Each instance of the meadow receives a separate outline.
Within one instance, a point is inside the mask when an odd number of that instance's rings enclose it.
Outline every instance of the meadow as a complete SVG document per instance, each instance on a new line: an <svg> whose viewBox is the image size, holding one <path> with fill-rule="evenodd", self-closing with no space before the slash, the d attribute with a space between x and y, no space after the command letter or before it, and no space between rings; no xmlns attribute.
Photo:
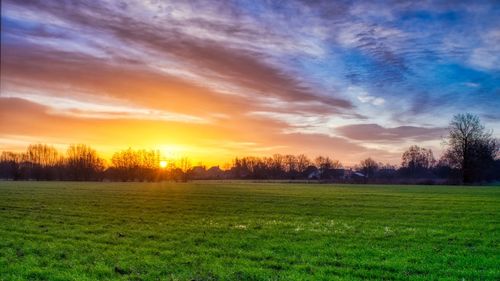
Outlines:
<svg viewBox="0 0 500 281"><path fill-rule="evenodd" d="M0 280L280 280L500 280L500 187L339 185L225 182L156 183L4 182L0 182Z"/></svg>

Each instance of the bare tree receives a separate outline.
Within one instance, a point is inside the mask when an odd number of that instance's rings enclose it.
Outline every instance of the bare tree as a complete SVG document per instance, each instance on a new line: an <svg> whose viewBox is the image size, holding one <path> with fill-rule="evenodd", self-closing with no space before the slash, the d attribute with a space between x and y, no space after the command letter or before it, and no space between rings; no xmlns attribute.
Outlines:
<svg viewBox="0 0 500 281"><path fill-rule="evenodd" d="M192 166L190 159L187 157L183 157L178 160L178 166L183 172L187 172Z"/></svg>
<svg viewBox="0 0 500 281"><path fill-rule="evenodd" d="M275 154L269 159L269 163L270 173L272 178L280 178L284 176L286 163L285 162L285 158L283 155L279 154Z"/></svg>
<svg viewBox="0 0 500 281"><path fill-rule="evenodd" d="M160 168L160 160L161 156L159 150L141 150L139 151L141 167L140 176L142 180L146 180L151 181L155 180L158 176L158 172Z"/></svg>
<svg viewBox="0 0 500 281"><path fill-rule="evenodd" d="M284 158L285 170L288 174L292 176L295 175L298 169L298 162L296 156L292 155L285 155Z"/></svg>
<svg viewBox="0 0 500 281"><path fill-rule="evenodd" d="M146 180L151 181L155 179L158 173L160 161L160 155L158 150L134 150L130 148L129 149L120 151L113 154L111 161L112 163L112 175L117 178L123 181L133 181L137 180L142 181Z"/></svg>
<svg viewBox="0 0 500 281"><path fill-rule="evenodd" d="M124 150L114 153L111 159L112 164L116 174L123 181L134 181L138 176L141 163L140 155L137 152L130 148L126 149L128 150Z"/></svg>
<svg viewBox="0 0 500 281"><path fill-rule="evenodd" d="M0 155L0 179L10 179L17 180L21 179L22 175L21 170L21 166L23 155L19 153L16 153L8 151L3 151Z"/></svg>
<svg viewBox="0 0 500 281"><path fill-rule="evenodd" d="M342 163L338 160L333 160L332 163L332 169L339 169L343 168L343 167Z"/></svg>
<svg viewBox="0 0 500 281"><path fill-rule="evenodd" d="M378 163L374 160L372 158L368 158L366 159L361 161L360 164L360 168L367 178L371 178L374 177L375 174L379 167Z"/></svg>
<svg viewBox="0 0 500 281"><path fill-rule="evenodd" d="M29 170L28 175L29 178L33 178L37 180L43 179L48 180L52 179L55 175L55 168L58 164L60 160L59 155L57 151L53 146L49 146L44 144L32 144L28 146L28 147L23 159L26 167Z"/></svg>
<svg viewBox="0 0 500 281"><path fill-rule="evenodd" d="M76 145L70 145L67 152L66 164L70 174L70 179L75 180L81 180L85 181L92 180L99 180L102 173L104 169L104 160L98 156L97 152L89 146L82 144Z"/></svg>
<svg viewBox="0 0 500 281"><path fill-rule="evenodd" d="M299 173L302 173L312 164L310 160L306 155L302 154L301 154L296 157L297 159L297 169Z"/></svg>
<svg viewBox="0 0 500 281"><path fill-rule="evenodd" d="M402 168L407 171L410 176L414 177L425 172L429 169L433 167L436 161L433 155L432 150L420 147L416 145L408 147L408 150L403 153L402 158Z"/></svg>
<svg viewBox="0 0 500 281"><path fill-rule="evenodd" d="M329 157L319 156L315 158L315 164L318 169L323 170L331 169L333 165L333 162Z"/></svg>
<svg viewBox="0 0 500 281"><path fill-rule="evenodd" d="M57 164L59 160L59 156L57 150L52 146L47 145L43 144L33 144L28 146L26 154L26 160L34 164L39 165L44 167L49 166L53 166Z"/></svg>
<svg viewBox="0 0 500 281"><path fill-rule="evenodd" d="M443 162L448 163L451 167L459 170L461 175L461 179L463 183L471 183L480 180L484 170L491 166L498 153L499 149L497 142L492 136L492 132L486 131L484 126L482 125L478 116L468 113L455 115L449 125L449 134L446 140L448 147L443 157Z"/></svg>

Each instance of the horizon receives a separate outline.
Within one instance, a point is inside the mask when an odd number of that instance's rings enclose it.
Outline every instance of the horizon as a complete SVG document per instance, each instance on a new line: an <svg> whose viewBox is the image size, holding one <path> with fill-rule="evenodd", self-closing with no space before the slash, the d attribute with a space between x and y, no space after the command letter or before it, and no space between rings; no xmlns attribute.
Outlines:
<svg viewBox="0 0 500 281"><path fill-rule="evenodd" d="M258 156L253 155L233 156L228 162L220 162L214 163L199 161L196 162L192 159L184 155L175 156L163 154L160 150L143 148L139 149L128 147L129 148L113 151L111 156L107 157L97 151L96 150L97 156L104 160L104 168L111 168L115 166L112 160L113 155L130 150L135 153L143 150L147 152L153 152L158 153L158 161L156 169L165 170L169 170L179 168L182 161L187 161L190 169L198 167L203 167L207 169L214 167L218 167L222 170L227 171L234 167L234 161L238 159L257 157L258 158L271 158L277 154ZM67 156L67 151L70 146L74 146L83 145L93 149L93 147L83 144L69 144L63 149L58 148L55 146L50 144L37 143L28 145L30 146L43 146L53 148L57 151L57 156L61 158L57 161L64 161ZM360 162L366 159L362 159L354 164L345 164L337 159L328 158L333 161L339 161L341 166L340 169L354 170L359 169ZM23 149L18 151L1 150L0 153L4 152L8 153L10 152L17 153L22 158L24 158L28 150L28 146ZM327 155L317 155L313 157L307 156L311 166L319 166L314 160L319 157L330 157ZM395 164L381 162L376 159L372 159L382 166L390 165L397 169L401 167L401 163ZM277 155L285 156L290 155L295 157L301 155L301 153L296 154L279 154Z"/></svg>
<svg viewBox="0 0 500 281"><path fill-rule="evenodd" d="M0 151L23 152L30 143L48 143L63 153L69 144L87 143L108 161L114 152L129 148L158 150L168 158L188 157L194 165L199 162L212 166L230 163L235 157L304 154L311 158L322 155L338 160L345 166L353 166L369 156L379 162L401 165L401 153L413 144L432 149L437 160L443 152L442 141L453 115L464 112L476 114L496 138L500 138L500 23L500 4L486 1L479 3L462 2L449 4L396 2L391 5L360 0L353 3L321 1L310 3L291 1L279 4L241 1L218 2L160 3L146 1L75 3L73 7L57 1L21 2L7 0L1 2Z"/></svg>

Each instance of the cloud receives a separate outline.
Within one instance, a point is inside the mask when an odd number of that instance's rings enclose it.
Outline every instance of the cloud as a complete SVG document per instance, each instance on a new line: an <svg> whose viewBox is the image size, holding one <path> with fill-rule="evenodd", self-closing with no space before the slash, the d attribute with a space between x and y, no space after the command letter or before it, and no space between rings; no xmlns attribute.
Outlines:
<svg viewBox="0 0 500 281"><path fill-rule="evenodd" d="M214 80L229 84L241 92L247 92L252 95L268 95L287 100L320 100L324 103L344 108L351 108L349 102L336 97L320 95L304 81L296 78L278 65L273 65L272 57L261 51L270 51L262 41L270 40L278 43L283 42L283 38L277 38L271 33L256 33L255 27L242 26L243 32L235 31L234 23L219 20L216 24L209 24L204 17L195 17L197 7L189 9L178 9L168 12L163 12L164 18L152 21L126 13L134 7L130 7L115 17L108 17L104 14L115 7L95 5L99 7L82 4L66 9L47 1L35 5L38 10L62 19L71 29L79 29L84 27L93 31L88 36L98 36L111 37L120 42L128 44L137 49L143 50L142 57L137 59L148 62L153 61L157 64L164 64L168 69L172 64L189 69L185 72L193 72L195 77L205 78L197 83L210 87L206 80ZM203 28L202 34L210 34L210 38L202 38L192 34L192 28ZM233 38L238 38L248 44L235 44ZM158 17L162 15L162 10L161 6L149 8L160 11ZM249 44L260 48L248 48ZM121 55L110 53L116 57ZM219 37L215 34L225 34ZM180 73L173 71L169 74Z"/></svg>
<svg viewBox="0 0 500 281"><path fill-rule="evenodd" d="M463 82L465 83L461 83L465 86L472 88L477 88L481 86L479 83L469 82Z"/></svg>
<svg viewBox="0 0 500 281"><path fill-rule="evenodd" d="M446 128L432 128L409 126L402 126L390 128L386 128L376 124L356 124L354 125L348 125L335 128L335 130L345 137L356 140L367 141L377 141L386 142L388 141L395 142L407 140L417 141L432 140L438 139L446 134Z"/></svg>
<svg viewBox="0 0 500 281"><path fill-rule="evenodd" d="M363 103L370 103L376 106L382 105L386 102L385 101L383 98L378 98L373 96L367 95L361 95L357 97L359 101L360 101Z"/></svg>
<svg viewBox="0 0 500 281"><path fill-rule="evenodd" d="M354 163L359 159L371 155L378 155L381 160L397 159L398 155L390 155L383 151L368 150L362 146L344 138L315 133L308 134L298 133L282 133L282 129L287 128L287 124L261 117L251 118L237 118L234 123L218 122L207 124L190 123L144 119L128 120L121 118L114 119L100 118L84 118L78 115L61 115L56 113L49 107L25 99L0 97L0 124L2 128L0 135L0 140L11 139L9 147L23 149L26 143L35 140L39 141L42 134L45 140L50 140L59 145L74 143L89 143L101 151L107 156L119 147L126 147L130 146L151 148L169 146L181 144L190 149L190 156L211 163L214 152L217 152L215 163L222 161L228 161L236 155L269 155L269 153L305 153L311 156L328 154L343 160L345 164ZM116 140L121 140L118 145Z"/></svg>
<svg viewBox="0 0 500 281"><path fill-rule="evenodd" d="M255 134L251 128L258 128L265 134L272 134L277 132L276 128L284 126L268 120L255 120L234 116L237 122L228 124L224 122L215 120L210 123L182 122L171 120L164 120L141 118L136 119L120 118L90 118L76 114L62 114L55 112L53 108L20 98L8 98L0 97L0 123L1 127L0 138L8 138L12 136L34 139L38 138L38 142L45 140L55 140L59 143L86 143L100 147L109 147L107 152L114 151L117 147L130 146L154 148L159 145L169 144L182 145L201 148L210 142L214 144L223 140L228 141L240 142L249 140L260 141L264 136ZM215 147L207 147L208 152Z"/></svg>
<svg viewBox="0 0 500 281"><path fill-rule="evenodd" d="M471 55L469 59L470 64L481 69L485 69L500 70L500 29L495 29L482 35L482 41L480 46L472 50Z"/></svg>
<svg viewBox="0 0 500 281"><path fill-rule="evenodd" d="M109 58L92 57L90 52L70 52L45 46L34 47L31 42L13 45L6 44L3 67L7 70L6 81L12 71L16 69L17 79L31 80L35 76L45 75L43 83L60 83L77 87L85 86L85 77L95 72L109 72L94 75L102 78L88 77L93 79L102 80L109 75L118 75L122 68L135 69L136 73L143 72L152 73L155 77L166 76L164 80L175 78L185 81L197 87L216 93L244 95L244 98L270 97L292 103L310 102L309 108L316 102L322 106L329 106L333 112L352 108L350 101L330 95L323 95L309 85L269 61L265 54L245 49L229 41L200 38L193 36L184 30L189 28L192 19L182 23L177 22L168 30L158 23L150 23L123 15L122 19L110 19L101 14L110 8L100 7L104 11L98 12L97 8L85 5L68 10L45 2L36 4L37 9L61 20L68 29L80 29L84 23L86 29L92 29L92 34L86 35L97 40L108 40L105 47ZM140 56L133 59L124 56L138 53L125 49L125 55L114 50L115 44L109 37L129 45L133 50L143 50ZM214 28L221 32L230 27L215 25ZM48 73L37 75L32 72L42 69ZM122 21L126 21L131 26L123 27ZM100 42L94 42L93 46L99 46ZM118 51L122 51L123 47L117 47ZM115 77L110 77L109 81L114 81ZM101 83L111 83L98 81L97 86ZM52 77L47 77L50 73L54 73ZM197 19L193 25L198 25ZM106 91L108 95L114 93ZM92 86L97 84L91 81ZM64 81L71 79L75 81Z"/></svg>
<svg viewBox="0 0 500 281"><path fill-rule="evenodd" d="M83 118L108 119L134 119L147 120L170 121L192 123L208 123L209 120L195 116L175 113L165 111L146 108L140 108L131 105L112 103L108 104L103 101L98 99L92 102L76 100L70 98L54 97L47 95L17 94L8 93L3 95L4 98L19 98L39 104L51 108L51 112L54 114L73 116Z"/></svg>
<svg viewBox="0 0 500 281"><path fill-rule="evenodd" d="M368 93L364 88L357 86L349 86L346 91L349 96L354 97L360 102L370 104L376 106L380 106L384 104L385 103L385 99L380 97L377 97Z"/></svg>

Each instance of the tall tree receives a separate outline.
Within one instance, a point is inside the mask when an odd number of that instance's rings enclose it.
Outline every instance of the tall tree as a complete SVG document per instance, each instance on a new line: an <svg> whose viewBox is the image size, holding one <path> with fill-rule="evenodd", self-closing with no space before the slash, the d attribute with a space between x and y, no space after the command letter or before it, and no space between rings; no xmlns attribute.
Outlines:
<svg viewBox="0 0 500 281"><path fill-rule="evenodd" d="M294 155L285 155L284 158L285 170L289 175L290 176L294 176L298 169L298 161L296 156Z"/></svg>
<svg viewBox="0 0 500 281"><path fill-rule="evenodd" d="M138 177L141 161L140 156L137 152L130 148L126 149L128 150L124 150L114 153L111 159L112 164L119 178L123 181L129 181L134 180Z"/></svg>
<svg viewBox="0 0 500 281"><path fill-rule="evenodd" d="M327 170L332 168L333 164L333 160L328 157L320 156L319 156L314 159L316 167L320 170Z"/></svg>
<svg viewBox="0 0 500 281"><path fill-rule="evenodd" d="M104 169L104 160L98 156L97 152L89 146L82 144L76 145L70 145L67 152L66 164L70 174L70 179L75 180L81 180L85 181L92 180L96 180L100 179L101 174Z"/></svg>
<svg viewBox="0 0 500 281"><path fill-rule="evenodd" d="M29 169L29 177L38 180L42 179L49 180L54 177L54 171L55 166L59 163L60 159L59 155L56 149L52 146L47 145L43 144L32 144L28 146L24 159L26 167Z"/></svg>
<svg viewBox="0 0 500 281"><path fill-rule="evenodd" d="M21 164L23 156L22 154L7 151L3 151L0 155L0 179L9 179L18 180L22 178L21 168Z"/></svg>
<svg viewBox="0 0 500 281"><path fill-rule="evenodd" d="M408 150L403 153L402 158L402 165L403 169L407 171L410 176L414 177L422 174L432 167L434 165L435 161L432 150L420 147L416 145L408 147Z"/></svg>
<svg viewBox="0 0 500 281"><path fill-rule="evenodd" d="M374 160L372 158L368 158L364 160L363 159L360 163L360 166L361 170L367 178L371 178L374 177L375 174L379 167L378 163Z"/></svg>
<svg viewBox="0 0 500 281"><path fill-rule="evenodd" d="M459 170L461 175L461 179L463 183L470 183L482 180L482 176L485 170L489 168L493 163L498 154L499 148L497 141L492 136L492 132L486 130L480 121L479 117L469 113L455 115L449 125L449 134L447 138L447 142L448 148L443 156L444 162L448 163L451 167Z"/></svg>
<svg viewBox="0 0 500 281"><path fill-rule="evenodd" d="M187 172L192 166L190 159L187 157L183 157L178 160L178 166L183 172Z"/></svg>
<svg viewBox="0 0 500 281"><path fill-rule="evenodd" d="M312 164L310 160L306 155L302 154L301 154L296 157L297 159L297 168L299 173L302 173Z"/></svg>

